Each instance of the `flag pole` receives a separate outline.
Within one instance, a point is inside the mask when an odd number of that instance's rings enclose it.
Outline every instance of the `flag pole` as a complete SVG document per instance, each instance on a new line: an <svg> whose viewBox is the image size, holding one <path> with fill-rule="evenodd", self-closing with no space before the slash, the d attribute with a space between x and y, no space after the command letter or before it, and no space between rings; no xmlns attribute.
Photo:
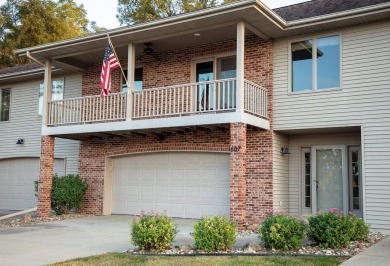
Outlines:
<svg viewBox="0 0 390 266"><path fill-rule="evenodd" d="M130 92L129 84L125 74L122 67L120 63L120 61L117 55L114 47L111 41L109 34L107 33L108 40L111 47L112 48L116 58L119 64L119 66L121 70L123 76L125 80L126 84L129 89Z"/></svg>

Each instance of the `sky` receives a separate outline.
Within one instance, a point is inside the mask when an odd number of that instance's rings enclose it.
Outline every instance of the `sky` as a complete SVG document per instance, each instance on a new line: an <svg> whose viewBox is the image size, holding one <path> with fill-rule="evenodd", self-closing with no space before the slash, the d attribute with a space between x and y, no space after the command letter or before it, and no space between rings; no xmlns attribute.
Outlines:
<svg viewBox="0 0 390 266"><path fill-rule="evenodd" d="M92 0L75 0L75 2L79 4L83 4L87 12L87 18L91 21L96 21L98 26L100 26L109 29L115 28L120 26L118 20L116 19L117 7L117 0L106 0L102 1ZM310 0L262 0L268 7L273 8L289 5L297 3L309 1ZM7 0L0 0L0 5L4 4Z"/></svg>

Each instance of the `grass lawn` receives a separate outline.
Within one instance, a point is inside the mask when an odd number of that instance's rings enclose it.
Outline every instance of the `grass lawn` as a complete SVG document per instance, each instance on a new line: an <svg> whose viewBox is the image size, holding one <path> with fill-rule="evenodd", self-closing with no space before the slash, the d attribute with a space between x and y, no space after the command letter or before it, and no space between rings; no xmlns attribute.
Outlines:
<svg viewBox="0 0 390 266"><path fill-rule="evenodd" d="M172 256L154 256L132 255L121 253L113 253L107 254L76 259L54 264L52 265L61 266L96 265L147 265L154 266L159 265L166 266L197 265L201 266L216 265L222 265L243 266L252 265L277 266L281 265L296 266L330 266L342 264L343 260L335 257L311 257L273 256L190 256L186 257L182 256L178 257Z"/></svg>

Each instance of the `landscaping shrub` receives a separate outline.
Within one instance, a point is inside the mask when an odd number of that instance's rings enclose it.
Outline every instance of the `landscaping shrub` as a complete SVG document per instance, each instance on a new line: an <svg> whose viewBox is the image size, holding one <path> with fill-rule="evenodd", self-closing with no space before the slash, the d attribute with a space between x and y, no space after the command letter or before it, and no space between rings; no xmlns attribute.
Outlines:
<svg viewBox="0 0 390 266"><path fill-rule="evenodd" d="M260 227L259 234L260 239L266 248L271 248L278 249L286 251L291 250L296 250L302 246L302 242L305 237L308 228L307 224L303 221L297 218L279 213L270 213L263 222Z"/></svg>
<svg viewBox="0 0 390 266"><path fill-rule="evenodd" d="M192 235L195 240L195 247L209 252L214 251L220 251L225 250L234 244L236 240L236 236L237 228L235 223L224 216L219 215L217 216L203 217L200 221L196 222L194 226L194 232Z"/></svg>
<svg viewBox="0 0 390 266"><path fill-rule="evenodd" d="M367 239L369 233L369 229L368 225L366 225L364 221L355 215L354 215L351 213L349 213L349 219L352 224L353 224L354 228L354 232L352 236L351 237L351 241L354 241Z"/></svg>
<svg viewBox="0 0 390 266"><path fill-rule="evenodd" d="M70 174L68 175L59 177L56 173L53 177L51 196L51 207L57 215L65 214L69 213L72 209L76 209L79 207L85 193L88 187L87 183L83 180L77 175ZM38 192L38 181L35 181L35 191Z"/></svg>
<svg viewBox="0 0 390 266"><path fill-rule="evenodd" d="M331 208L328 212L320 213L314 216L308 218L310 226L309 238L321 247L326 248L339 248L346 247L351 240L357 240L366 238L368 234L368 226L361 220L351 213L345 214L339 211L335 208Z"/></svg>
<svg viewBox="0 0 390 266"><path fill-rule="evenodd" d="M173 242L175 237L178 232L177 227L170 218L169 218L164 214L160 215L152 212L153 213L141 213L140 218L134 221L130 227L131 235L131 242L136 246L142 250L157 250L159 251L168 249Z"/></svg>

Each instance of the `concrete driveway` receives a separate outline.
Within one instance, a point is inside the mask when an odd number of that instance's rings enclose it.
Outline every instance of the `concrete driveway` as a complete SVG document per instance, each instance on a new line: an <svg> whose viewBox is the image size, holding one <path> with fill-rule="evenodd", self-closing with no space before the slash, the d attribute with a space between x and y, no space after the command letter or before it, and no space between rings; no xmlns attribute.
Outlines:
<svg viewBox="0 0 390 266"><path fill-rule="evenodd" d="M132 216L118 215L110 216L99 216L59 221L22 227L12 228L4 228L0 229L0 265L40 265L63 261L74 258L95 255L110 252L121 252L133 247L130 244L129 222L132 220ZM175 240L174 245L194 244L194 240L190 237L189 233L193 231L194 220L186 219L175 219L175 223L179 226L180 231ZM238 237L236 246L242 246L249 241L258 241L255 237Z"/></svg>

